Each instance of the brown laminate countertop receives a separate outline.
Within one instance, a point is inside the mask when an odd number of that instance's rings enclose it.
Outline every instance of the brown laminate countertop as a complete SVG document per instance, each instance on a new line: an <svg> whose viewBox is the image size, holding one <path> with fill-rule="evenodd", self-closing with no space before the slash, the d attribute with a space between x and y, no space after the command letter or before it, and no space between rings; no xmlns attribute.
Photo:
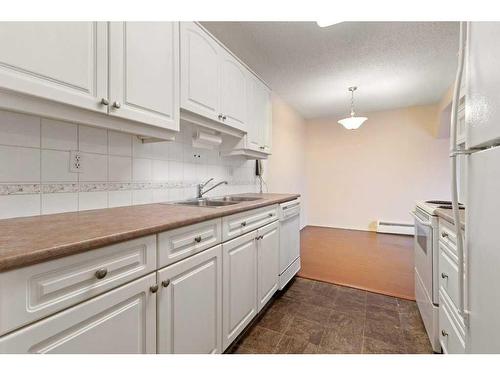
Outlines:
<svg viewBox="0 0 500 375"><path fill-rule="evenodd" d="M261 199L220 207L197 207L162 203L104 209L0 220L0 272L82 252L127 240L164 231L257 208L293 200L301 195L295 194L246 194L238 194L238 196L254 196Z"/></svg>
<svg viewBox="0 0 500 375"><path fill-rule="evenodd" d="M441 218L442 218L452 224L454 224L453 211L450 209L444 209L440 208L435 211L437 215ZM461 229L465 229L465 210L460 210L460 221Z"/></svg>

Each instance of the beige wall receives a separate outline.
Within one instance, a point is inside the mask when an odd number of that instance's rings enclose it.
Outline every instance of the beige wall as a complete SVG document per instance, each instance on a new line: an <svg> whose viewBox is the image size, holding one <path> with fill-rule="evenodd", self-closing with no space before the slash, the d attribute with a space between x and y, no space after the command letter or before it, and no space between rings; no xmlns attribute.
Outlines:
<svg viewBox="0 0 500 375"><path fill-rule="evenodd" d="M301 226L304 226L307 221L306 216L306 212L307 198L305 194L305 161L306 139L306 129L304 120L300 117L296 111L277 96L273 96L272 105L273 124L272 127L272 153L265 165L265 178L269 192L294 193L301 193L302 199Z"/></svg>
<svg viewBox="0 0 500 375"><path fill-rule="evenodd" d="M307 213L308 225L315 225L364 230L374 230L376 221L381 220L412 223L412 220L408 213L414 206L416 200L437 199L449 199L449 179L448 138L435 138L435 131L439 105L421 106L368 114L368 119L360 129L352 131L345 129L334 120L322 120L308 121L306 128Z"/></svg>

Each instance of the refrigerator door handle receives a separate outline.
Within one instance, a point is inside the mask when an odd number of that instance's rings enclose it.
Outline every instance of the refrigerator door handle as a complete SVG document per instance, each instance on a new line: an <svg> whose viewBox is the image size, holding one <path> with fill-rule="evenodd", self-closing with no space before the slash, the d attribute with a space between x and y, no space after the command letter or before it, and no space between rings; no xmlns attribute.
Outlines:
<svg viewBox="0 0 500 375"><path fill-rule="evenodd" d="M468 325L468 314L465 308L465 290L464 286L465 282L464 263L464 246L461 231L460 218L458 200L457 155L456 149L457 133L457 106L459 98L461 82L463 73L464 63L465 35L467 27L465 22L460 22L460 34L458 58L458 65L454 87L451 115L450 138L450 150L452 179L451 180L452 206L457 242L459 285L459 298L458 309L460 314L464 319L465 324Z"/></svg>

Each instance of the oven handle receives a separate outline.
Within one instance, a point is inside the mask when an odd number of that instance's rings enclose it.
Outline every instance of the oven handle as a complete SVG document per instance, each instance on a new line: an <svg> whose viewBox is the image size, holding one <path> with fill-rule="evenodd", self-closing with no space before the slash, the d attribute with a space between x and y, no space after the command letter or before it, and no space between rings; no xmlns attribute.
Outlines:
<svg viewBox="0 0 500 375"><path fill-rule="evenodd" d="M432 228L432 226L430 222L426 222L421 219L416 215L414 211L410 211L410 213L415 219L416 220L421 224L428 227Z"/></svg>

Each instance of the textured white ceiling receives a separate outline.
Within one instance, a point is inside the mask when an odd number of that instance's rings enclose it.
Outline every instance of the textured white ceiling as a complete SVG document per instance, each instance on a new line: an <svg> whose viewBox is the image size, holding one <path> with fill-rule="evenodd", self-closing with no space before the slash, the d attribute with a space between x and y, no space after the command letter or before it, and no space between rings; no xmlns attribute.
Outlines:
<svg viewBox="0 0 500 375"><path fill-rule="evenodd" d="M355 96L355 107L358 114L415 105L437 103L454 78L458 40L458 23L452 22L345 22L325 28L318 27L315 22L202 22L202 24L267 82L273 90L296 109L306 119L330 116L342 116L348 113L349 99L348 86L359 86Z"/></svg>

